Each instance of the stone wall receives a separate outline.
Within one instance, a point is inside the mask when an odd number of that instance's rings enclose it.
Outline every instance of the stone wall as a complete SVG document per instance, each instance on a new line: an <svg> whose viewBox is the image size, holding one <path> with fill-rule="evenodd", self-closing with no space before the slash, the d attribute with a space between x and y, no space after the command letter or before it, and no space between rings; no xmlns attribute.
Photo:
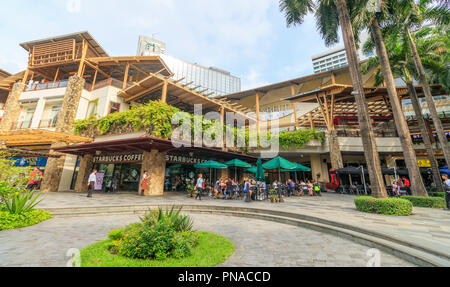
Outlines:
<svg viewBox="0 0 450 287"><path fill-rule="evenodd" d="M62 173L64 167L65 159L66 158L64 154L53 152L53 148L65 146L67 144L60 142L51 145L50 154L57 154L62 156L59 158L49 158L47 162L45 170L44 177L41 184L41 192L58 192L58 190Z"/></svg>
<svg viewBox="0 0 450 287"><path fill-rule="evenodd" d="M142 174L144 171L148 171L150 178L148 182L148 189L144 193L145 196L160 196L164 194L164 187L166 164L166 153L155 150L150 151L152 152L144 152L143 156L142 169Z"/></svg>
<svg viewBox="0 0 450 287"><path fill-rule="evenodd" d="M84 155L81 159L76 183L75 188L75 192L80 193L87 193L88 190L88 186L87 186L90 173L92 172L94 165L93 160L94 156L89 154L88 155Z"/></svg>
<svg viewBox="0 0 450 287"><path fill-rule="evenodd" d="M56 131L66 133L73 134L73 123L75 120L78 109L78 107L81 97L85 82L85 79L75 75L70 77L64 98L59 119L56 127Z"/></svg>
<svg viewBox="0 0 450 287"><path fill-rule="evenodd" d="M4 114L0 123L0 131L10 131L11 127L14 122L18 121L21 111L21 106L19 100L20 95L22 94L26 86L26 85L21 82L14 83L14 85L9 95L5 105L5 110Z"/></svg>

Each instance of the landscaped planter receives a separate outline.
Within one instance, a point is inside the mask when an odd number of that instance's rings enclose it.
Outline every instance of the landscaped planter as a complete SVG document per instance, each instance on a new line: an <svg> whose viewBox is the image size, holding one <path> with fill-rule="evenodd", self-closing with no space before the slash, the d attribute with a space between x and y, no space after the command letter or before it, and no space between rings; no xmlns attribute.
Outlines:
<svg viewBox="0 0 450 287"><path fill-rule="evenodd" d="M363 196L359 197L356 197L354 201L357 209L362 212L371 213L381 214L385 215L406 216L412 215L413 205L411 202L405 199L397 198L375 198L368 196Z"/></svg>

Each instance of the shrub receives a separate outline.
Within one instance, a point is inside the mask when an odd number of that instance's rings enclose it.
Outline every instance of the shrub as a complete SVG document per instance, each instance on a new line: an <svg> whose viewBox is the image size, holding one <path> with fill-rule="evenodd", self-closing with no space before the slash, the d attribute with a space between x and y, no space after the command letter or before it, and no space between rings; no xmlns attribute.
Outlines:
<svg viewBox="0 0 450 287"><path fill-rule="evenodd" d="M410 196L403 196L402 199L409 200L413 205L414 206L418 207L437 208L446 208L446 202L444 198L438 197L430 197Z"/></svg>
<svg viewBox="0 0 450 287"><path fill-rule="evenodd" d="M25 189L20 189L14 193L10 198L4 197L2 199L4 206L6 210L13 214L21 214L29 212L33 210L34 208L40 201L37 200L41 194L36 191L29 191Z"/></svg>
<svg viewBox="0 0 450 287"><path fill-rule="evenodd" d="M7 211L0 211L0 230L14 229L34 225L41 222L51 218L51 214L44 210L32 210L32 211L20 214L12 214Z"/></svg>
<svg viewBox="0 0 450 287"><path fill-rule="evenodd" d="M445 192L430 192L427 194L431 197L438 197L445 198Z"/></svg>
<svg viewBox="0 0 450 287"><path fill-rule="evenodd" d="M116 253L127 257L139 259L152 259L163 260L169 257L178 258L182 258L191 255L191 251L196 245L198 241L198 234L192 231L193 226L193 222L191 218L180 214L181 209L175 211L174 207L170 210L163 212L161 208L157 211L149 211L145 216L141 218L141 223L132 224L121 230L112 230L109 235L110 239L116 240L111 243L108 247L111 253Z"/></svg>
<svg viewBox="0 0 450 287"><path fill-rule="evenodd" d="M360 197L356 197L354 201L357 209L362 212L373 213L388 215L405 216L412 215L412 210L413 206L411 202L405 199L395 198L384 198L380 199L367 196L362 196Z"/></svg>

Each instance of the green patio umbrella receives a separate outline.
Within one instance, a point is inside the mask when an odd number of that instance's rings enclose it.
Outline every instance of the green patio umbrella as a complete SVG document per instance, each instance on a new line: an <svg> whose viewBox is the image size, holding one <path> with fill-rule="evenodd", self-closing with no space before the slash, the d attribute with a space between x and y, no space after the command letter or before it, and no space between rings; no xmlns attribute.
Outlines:
<svg viewBox="0 0 450 287"><path fill-rule="evenodd" d="M256 174L257 172L257 167L252 167L248 169L245 171L247 172Z"/></svg>
<svg viewBox="0 0 450 287"><path fill-rule="evenodd" d="M211 177L212 169L224 169L228 168L228 166L224 164L214 161L209 161L201 163L200 163L193 166L197 169L210 169L210 178L209 178L211 185L212 183L212 179Z"/></svg>
<svg viewBox="0 0 450 287"><path fill-rule="evenodd" d="M297 165L297 167L296 168L291 170L287 169L281 169L281 172L295 172L295 181L297 182L298 177L297 176L297 172L307 172L311 171L311 169L298 163L293 163Z"/></svg>
<svg viewBox="0 0 450 287"><path fill-rule="evenodd" d="M234 159L224 164L227 165L229 167L234 167L235 169L235 178L234 178L237 182L237 168L250 168L253 166L250 164L245 162L238 159Z"/></svg>
<svg viewBox="0 0 450 287"><path fill-rule="evenodd" d="M256 170L255 180L258 181L265 181L265 173L262 162L261 158L258 158Z"/></svg>
<svg viewBox="0 0 450 287"><path fill-rule="evenodd" d="M279 181L281 181L281 169L285 169L291 171L298 167L296 163L291 162L281 157L277 157L262 165L263 168L272 170L274 169L278 169L279 173Z"/></svg>

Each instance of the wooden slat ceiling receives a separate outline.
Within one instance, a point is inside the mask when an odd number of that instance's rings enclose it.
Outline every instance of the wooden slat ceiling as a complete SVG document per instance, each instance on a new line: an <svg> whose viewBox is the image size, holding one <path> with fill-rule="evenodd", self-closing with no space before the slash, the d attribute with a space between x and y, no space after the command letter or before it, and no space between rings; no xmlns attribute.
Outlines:
<svg viewBox="0 0 450 287"><path fill-rule="evenodd" d="M4 132L0 132L0 142L4 142L8 146L19 146L42 145L51 144L57 142L64 142L68 144L73 143L79 143L92 142L92 138L89 138L62 133L44 130L30 130L25 130Z"/></svg>
<svg viewBox="0 0 450 287"><path fill-rule="evenodd" d="M119 92L118 95L123 98L125 102L137 101L137 100L162 89L165 82L167 81L167 104L176 106L182 104L192 106L195 104L202 104L204 109L209 110L220 111L221 107L223 106L226 112L233 112L250 120L255 121L257 120L248 114L251 110L225 100L219 100L208 97L208 90L203 89L200 87L189 88L190 84L182 85L177 81L169 80L168 77L164 77L151 73L151 75L130 87Z"/></svg>

